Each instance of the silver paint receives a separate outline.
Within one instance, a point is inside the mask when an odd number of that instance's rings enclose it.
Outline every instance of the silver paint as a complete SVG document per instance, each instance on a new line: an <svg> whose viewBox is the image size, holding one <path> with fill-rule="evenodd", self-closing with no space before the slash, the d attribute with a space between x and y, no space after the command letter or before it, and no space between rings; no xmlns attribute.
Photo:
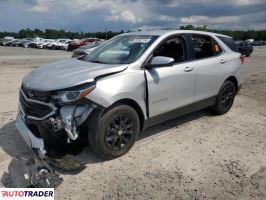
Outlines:
<svg viewBox="0 0 266 200"><path fill-rule="evenodd" d="M218 94L218 92L223 82L230 76L234 76L238 80L238 85L242 85L240 54L232 51L220 40L216 36L226 36L214 33L195 31L179 30L177 31L155 31L128 33L124 35L156 35L160 36L141 56L138 60L133 63L126 65L112 65L86 62L75 59L71 59L60 61L42 66L34 70L23 79L23 83L27 88L43 91L48 91L68 88L79 85L86 82L91 82L96 80L96 87L86 98L106 108L118 101L128 99L135 102L141 109L145 119L148 119L146 103L145 103L147 95L149 100L148 104L149 108L150 117L158 115ZM149 70L142 69L143 64L151 55L154 49L167 37L187 33L191 33L207 35L212 37L217 41L224 51L221 55L214 57L180 63L167 67L156 67ZM64 117L69 118L72 112L63 112ZM73 126L70 122L67 127L72 130ZM70 134L70 138L75 138L76 136ZM148 88L149 94L146 93L146 85ZM99 79L98 76L107 75ZM145 73L147 78L147 83L145 77ZM18 121L21 125L21 120Z"/></svg>

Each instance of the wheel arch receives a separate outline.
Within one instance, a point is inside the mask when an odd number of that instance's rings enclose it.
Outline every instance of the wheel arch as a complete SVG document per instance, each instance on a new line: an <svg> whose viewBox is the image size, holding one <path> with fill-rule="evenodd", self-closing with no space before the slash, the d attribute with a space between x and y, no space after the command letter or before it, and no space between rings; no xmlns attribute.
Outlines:
<svg viewBox="0 0 266 200"><path fill-rule="evenodd" d="M230 76L223 82L228 81L232 81L234 83L236 90L237 92L238 90L238 86L239 88L238 83L238 81L236 77L234 76Z"/></svg>
<svg viewBox="0 0 266 200"><path fill-rule="evenodd" d="M144 123L145 119L144 114L140 106L137 102L132 99L126 98L122 99L121 99L113 103L113 104L108 108L113 107L120 104L127 105L133 108L137 113L139 117L140 123L140 131L142 131L144 127Z"/></svg>

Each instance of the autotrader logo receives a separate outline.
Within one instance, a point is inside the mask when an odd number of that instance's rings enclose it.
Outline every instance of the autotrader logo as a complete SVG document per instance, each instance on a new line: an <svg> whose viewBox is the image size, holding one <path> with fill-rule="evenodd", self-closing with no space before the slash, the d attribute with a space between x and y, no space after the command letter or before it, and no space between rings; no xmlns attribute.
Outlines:
<svg viewBox="0 0 266 200"><path fill-rule="evenodd" d="M54 200L54 189L52 188L0 188L0 199L7 200L48 200Z"/></svg>

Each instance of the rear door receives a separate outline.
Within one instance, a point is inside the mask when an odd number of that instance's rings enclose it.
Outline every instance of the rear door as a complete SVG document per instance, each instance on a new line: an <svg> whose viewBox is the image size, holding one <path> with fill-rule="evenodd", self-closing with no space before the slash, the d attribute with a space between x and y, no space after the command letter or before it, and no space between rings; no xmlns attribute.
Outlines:
<svg viewBox="0 0 266 200"><path fill-rule="evenodd" d="M211 36L200 34L190 34L190 42L192 43L192 47L193 60L190 65L195 69L196 76L195 85L194 103L217 95L221 85L225 79L228 73L228 68L224 66L226 66L227 60L225 56L224 51L218 43Z"/></svg>
<svg viewBox="0 0 266 200"><path fill-rule="evenodd" d="M188 52L186 40L185 36L178 35L167 39L161 44L157 47L153 53L153 57L160 56L164 56L174 58L175 62L173 66L165 67L156 67L146 71L147 80L149 97L149 111L150 117L156 116L173 110L184 106L192 103L194 94L195 75L195 71L190 65L188 58Z"/></svg>

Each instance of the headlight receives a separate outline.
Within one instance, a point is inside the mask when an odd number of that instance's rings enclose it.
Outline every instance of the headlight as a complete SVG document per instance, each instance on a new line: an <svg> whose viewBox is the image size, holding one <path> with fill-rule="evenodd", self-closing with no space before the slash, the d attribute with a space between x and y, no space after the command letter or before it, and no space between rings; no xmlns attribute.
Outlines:
<svg viewBox="0 0 266 200"><path fill-rule="evenodd" d="M68 103L76 101L86 96L87 95L96 87L95 84L86 84L81 86L75 87L71 89L57 92L58 93L54 95L51 97L58 100L62 103Z"/></svg>

